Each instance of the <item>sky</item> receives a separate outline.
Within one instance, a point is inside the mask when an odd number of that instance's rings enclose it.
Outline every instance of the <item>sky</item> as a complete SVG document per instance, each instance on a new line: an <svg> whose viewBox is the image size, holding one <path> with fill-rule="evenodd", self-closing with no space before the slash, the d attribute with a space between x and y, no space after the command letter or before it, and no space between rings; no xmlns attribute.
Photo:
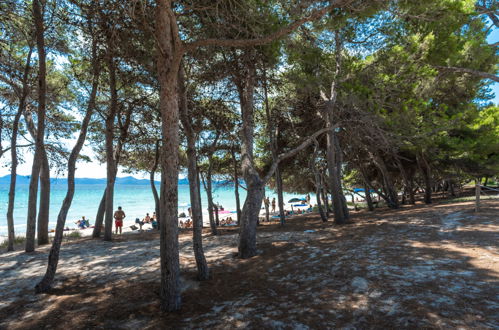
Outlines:
<svg viewBox="0 0 499 330"><path fill-rule="evenodd" d="M93 161L89 163L85 162L78 162L77 166L76 177L81 178L106 178L106 164L101 164L96 160L90 147L85 145L81 153L91 157ZM24 154L23 157L26 161L18 166L18 175L30 175L32 163L32 154ZM0 176L4 176L10 174L10 162L9 155L3 157L2 161L0 161ZM128 176L132 176L139 179L144 179L148 177L148 173L130 174L124 173L120 168L118 172L118 177ZM488 37L488 42L492 44L493 43L499 42L499 29L494 29ZM494 99L492 100L495 104L499 104L499 83L495 83L490 87L495 95ZM52 171L51 176L55 178L60 177L64 177L67 175ZM68 148L71 149L73 143L68 143Z"/></svg>

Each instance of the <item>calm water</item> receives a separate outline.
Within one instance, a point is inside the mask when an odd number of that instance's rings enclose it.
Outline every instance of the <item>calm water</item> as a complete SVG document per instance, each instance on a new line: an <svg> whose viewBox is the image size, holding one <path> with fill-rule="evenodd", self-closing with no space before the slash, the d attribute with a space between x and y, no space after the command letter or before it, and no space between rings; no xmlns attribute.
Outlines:
<svg viewBox="0 0 499 330"><path fill-rule="evenodd" d="M114 206L122 206L126 214L125 224L132 224L135 218L143 218L148 211L151 215L154 210L154 199L149 185L115 185ZM86 216L93 225L99 203L105 188L105 184L81 184L76 186L75 196L67 218L67 226L72 228L77 226L73 223L82 216ZM17 185L14 218L16 234L24 234L26 229L27 204L28 200L28 184ZM53 183L51 187L50 216L49 228L55 228L57 215L66 192L66 183ZM226 210L235 211L236 205L233 186L215 186L213 195L215 201L222 205ZM8 184L0 184L0 235L4 236L7 232L6 216L8 199ZM188 213L187 209L190 202L189 185L179 185L179 213L183 212ZM202 202L204 213L204 223L208 221L207 210L207 198L204 189L202 189ZM239 189L242 205L246 194L244 189ZM285 201L295 197L304 197L296 195L285 194ZM278 196L272 191L266 192L270 198Z"/></svg>

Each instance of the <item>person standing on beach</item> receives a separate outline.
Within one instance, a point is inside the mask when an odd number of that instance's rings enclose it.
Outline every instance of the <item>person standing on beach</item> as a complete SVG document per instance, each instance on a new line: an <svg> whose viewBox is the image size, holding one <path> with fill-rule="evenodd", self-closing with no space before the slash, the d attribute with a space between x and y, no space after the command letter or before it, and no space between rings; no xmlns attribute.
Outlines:
<svg viewBox="0 0 499 330"><path fill-rule="evenodd" d="M311 199L310 194L307 194L306 197L306 203L309 205L311 205Z"/></svg>
<svg viewBox="0 0 499 330"><path fill-rule="evenodd" d="M276 202L275 198L273 198L272 203L272 212L275 212L276 204Z"/></svg>
<svg viewBox="0 0 499 330"><path fill-rule="evenodd" d="M119 228L119 233L122 234L122 232L123 220L126 216L121 206L119 206L117 212L116 210L114 214L115 224L115 234L117 234Z"/></svg>

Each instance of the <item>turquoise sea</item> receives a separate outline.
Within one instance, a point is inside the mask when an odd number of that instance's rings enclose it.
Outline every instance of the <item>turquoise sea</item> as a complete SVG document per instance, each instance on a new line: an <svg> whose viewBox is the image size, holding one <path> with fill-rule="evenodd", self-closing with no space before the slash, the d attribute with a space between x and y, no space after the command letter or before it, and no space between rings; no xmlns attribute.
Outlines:
<svg viewBox="0 0 499 330"><path fill-rule="evenodd" d="M142 218L148 213L152 214L154 210L154 201L150 186L146 184L135 185L123 184L117 184L115 188L114 207L122 206L126 214L125 225L134 223L135 218ZM71 228L76 228L74 222L83 216L87 217L93 225L99 203L105 188L105 184L77 184L72 205L69 211L66 225ZM14 218L16 235L24 235L26 228L27 205L28 199L28 184L18 184L16 191ZM55 228L57 215L67 188L65 182L56 182L51 185L50 218L49 228ZM214 200L223 206L225 210L236 211L236 205L233 186L221 185L215 185L213 194ZM7 226L6 217L8 197L8 184L0 184L0 236L5 236L7 232ZM188 184L179 184L179 213L188 213L188 207L190 203L189 188ZM203 222L208 223L207 198L204 189L202 189ZM246 194L245 189L239 189L242 207ZM294 197L304 197L300 195L285 194L285 202ZM274 191L268 190L267 194L270 198L277 197Z"/></svg>

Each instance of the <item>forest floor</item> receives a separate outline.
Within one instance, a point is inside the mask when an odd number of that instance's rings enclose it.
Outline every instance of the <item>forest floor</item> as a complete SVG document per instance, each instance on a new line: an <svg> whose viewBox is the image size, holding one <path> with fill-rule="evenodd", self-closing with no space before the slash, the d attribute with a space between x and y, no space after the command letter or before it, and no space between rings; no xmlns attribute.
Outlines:
<svg viewBox="0 0 499 330"><path fill-rule="evenodd" d="M205 232L204 245L212 276L209 281L197 282L190 230L181 230L180 237L183 308L180 312L162 315L159 310L159 240L157 231L123 235L110 242L85 238L63 244L55 288L48 294L35 295L33 288L45 271L48 247L39 248L36 253L11 252L0 255L0 328L17 329L35 329L99 328L106 329L207 328L223 329L232 328L306 329L345 328L432 328L499 329L499 199L483 201L480 214L473 213L473 203L438 203L428 206L421 204L396 210L378 209L374 212L352 212L353 223L341 226L321 222L317 215L294 216L282 227L275 223L260 225L258 233L259 255L246 260L237 259L237 228L221 229L221 235L214 237Z"/></svg>

